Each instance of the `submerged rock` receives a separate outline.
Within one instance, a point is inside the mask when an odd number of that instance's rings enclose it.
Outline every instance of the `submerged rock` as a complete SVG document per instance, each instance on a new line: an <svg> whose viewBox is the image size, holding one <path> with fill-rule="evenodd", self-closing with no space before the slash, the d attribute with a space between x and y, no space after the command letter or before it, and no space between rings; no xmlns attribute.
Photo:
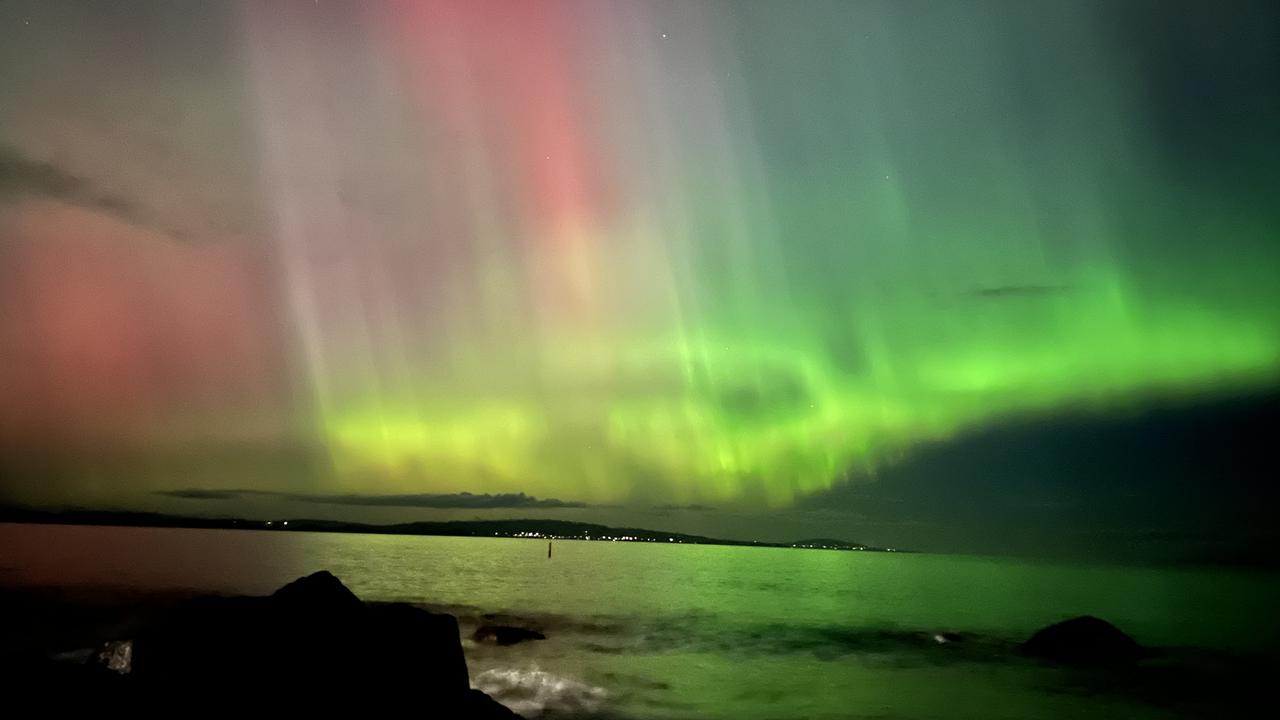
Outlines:
<svg viewBox="0 0 1280 720"><path fill-rule="evenodd" d="M482 625L476 629L473 635L473 640L477 642L491 642L501 646L507 646L530 640L543 640L547 637L541 632L532 629L515 626L503 625Z"/></svg>
<svg viewBox="0 0 1280 720"><path fill-rule="evenodd" d="M1110 623L1092 616L1080 616L1042 628L1023 644L1023 650L1030 655L1055 662L1074 665L1101 665L1131 663L1141 658L1144 652L1140 644Z"/></svg>
<svg viewBox="0 0 1280 720"><path fill-rule="evenodd" d="M946 644L953 644L963 642L967 639L965 635L960 633L947 631L932 633L930 636L934 643L939 645Z"/></svg>

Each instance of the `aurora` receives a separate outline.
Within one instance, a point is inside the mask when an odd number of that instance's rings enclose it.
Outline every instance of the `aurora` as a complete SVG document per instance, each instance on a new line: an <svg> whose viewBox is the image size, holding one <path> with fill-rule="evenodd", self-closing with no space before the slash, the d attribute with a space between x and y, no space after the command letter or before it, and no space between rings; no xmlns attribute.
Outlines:
<svg viewBox="0 0 1280 720"><path fill-rule="evenodd" d="M1141 31L1142 3L606 2L481 2L220 3L197 9L148 8L149 24L126 22L102 8L5 5L0 177L0 338L7 350L0 395L0 438L11 458L55 442L77 459L62 484L18 493L114 492L101 467L123 456L151 488L190 486L166 475L168 458L209 447L305 447L305 470L264 482L341 492L521 494L602 505L667 504L780 509L841 484L867 482L921 446L1015 417L1083 409L1107 413L1166 399L1273 387L1280 365L1280 255L1274 110L1260 94L1235 101L1272 114L1189 109L1170 121L1167 104L1182 100L1160 53L1122 40ZM1250 78L1248 43L1234 55L1204 55L1205 72ZM208 472L208 487L244 487L243 474ZM27 52L54 39L75 50L38 57Z"/></svg>

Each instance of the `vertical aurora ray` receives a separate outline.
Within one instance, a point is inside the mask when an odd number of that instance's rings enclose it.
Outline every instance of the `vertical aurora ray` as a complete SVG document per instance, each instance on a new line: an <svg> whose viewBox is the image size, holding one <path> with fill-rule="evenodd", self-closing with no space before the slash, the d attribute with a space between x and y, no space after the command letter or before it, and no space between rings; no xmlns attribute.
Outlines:
<svg viewBox="0 0 1280 720"><path fill-rule="evenodd" d="M1141 70L1111 43L1100 8L1002 4L489 2L408 2L316 12L308 5L250 4L244 16L266 200L297 340L294 363L308 378L316 431L329 449L337 484L349 489L436 492L524 492L601 502L741 502L776 506L872 470L920 443L1013 413L1081 406L1114 407L1156 397L1274 381L1280 360L1280 299L1275 211L1215 198L1216 188L1188 186L1144 132Z"/></svg>

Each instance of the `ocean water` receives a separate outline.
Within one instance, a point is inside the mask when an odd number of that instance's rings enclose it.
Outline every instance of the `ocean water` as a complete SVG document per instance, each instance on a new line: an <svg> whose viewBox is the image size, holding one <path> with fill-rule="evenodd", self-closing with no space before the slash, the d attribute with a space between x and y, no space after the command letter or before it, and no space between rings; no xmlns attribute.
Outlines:
<svg viewBox="0 0 1280 720"><path fill-rule="evenodd" d="M1211 716L1219 701L1239 698L1239 688L1221 689L1216 682L1244 682L1280 640L1280 587L1273 575L1241 570L1080 565L977 557L604 542L557 542L549 560L545 541L280 532L0 525L0 583L14 585L107 586L146 591L184 589L233 593L267 593L300 575L329 569L363 599L406 601L455 613L460 621L473 683L528 717L721 718L1144 718ZM1118 676L1047 667L1018 656L1015 644L1045 624L1079 614L1102 616L1162 653L1159 658ZM470 632L496 615L500 621L539 627L549 639L507 647L471 643Z"/></svg>

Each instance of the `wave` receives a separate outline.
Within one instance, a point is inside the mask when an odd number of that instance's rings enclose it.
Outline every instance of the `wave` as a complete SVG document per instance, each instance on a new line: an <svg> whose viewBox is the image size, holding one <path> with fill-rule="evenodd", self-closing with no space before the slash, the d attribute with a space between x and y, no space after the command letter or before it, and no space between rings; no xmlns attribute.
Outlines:
<svg viewBox="0 0 1280 720"><path fill-rule="evenodd" d="M710 614L694 614L645 617L593 616L583 617L549 614L483 612L475 608L456 606L435 606L428 609L449 612L457 617L465 638L480 625L511 625L536 630L559 642L569 642L585 652L613 655L681 651L737 655L771 655L803 653L824 661L860 656L908 664L995 661L1015 655L1017 641L990 635L944 628L911 628L849 625L819 626L779 623L751 623Z"/></svg>
<svg viewBox="0 0 1280 720"><path fill-rule="evenodd" d="M609 697L605 689L566 677L539 670L536 665L526 669L513 668L491 669L480 673L472 680L472 686L484 692L512 710L526 717L537 717L549 712L578 716L596 714Z"/></svg>
<svg viewBox="0 0 1280 720"><path fill-rule="evenodd" d="M894 627L835 626L827 627L777 623L712 623L693 619L692 621L654 623L640 630L634 649L641 652L655 652L679 650L745 655L807 654L821 660L833 660L857 657L892 661L906 664L996 661L1011 656L1017 644L1005 639L975 633L941 629L905 629Z"/></svg>

